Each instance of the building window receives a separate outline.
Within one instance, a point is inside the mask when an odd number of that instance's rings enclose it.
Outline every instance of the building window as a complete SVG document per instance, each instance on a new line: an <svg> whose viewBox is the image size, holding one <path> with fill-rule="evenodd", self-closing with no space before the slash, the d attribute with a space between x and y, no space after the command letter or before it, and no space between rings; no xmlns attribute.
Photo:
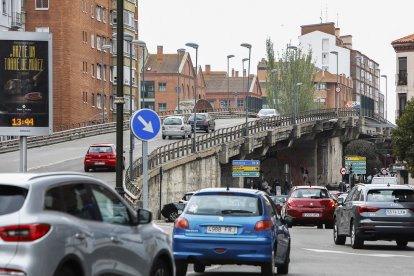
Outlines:
<svg viewBox="0 0 414 276"><path fill-rule="evenodd" d="M88 66L87 62L84 61L83 64L83 73L87 73L88 72L87 69L88 71Z"/></svg>
<svg viewBox="0 0 414 276"><path fill-rule="evenodd" d="M109 107L110 105L110 110L113 111L114 111L115 104L114 103L114 97L112 96L110 96L110 103Z"/></svg>
<svg viewBox="0 0 414 276"><path fill-rule="evenodd" d="M94 45L94 35L95 34L91 33L91 48L92 48L96 47Z"/></svg>
<svg viewBox="0 0 414 276"><path fill-rule="evenodd" d="M95 76L95 65L93 64L91 64L91 77L94 78Z"/></svg>
<svg viewBox="0 0 414 276"><path fill-rule="evenodd" d="M399 93L398 96L398 112L398 117L401 117L405 109L407 102L407 94L405 93Z"/></svg>
<svg viewBox="0 0 414 276"><path fill-rule="evenodd" d="M92 93L91 98L91 106L94 107L95 107L95 97L94 93Z"/></svg>
<svg viewBox="0 0 414 276"><path fill-rule="evenodd" d="M135 24L134 23L134 13L132 12L126 11L125 10L123 15L124 17L124 25L130 28L130 29L134 29Z"/></svg>
<svg viewBox="0 0 414 276"><path fill-rule="evenodd" d="M101 37L97 35L96 38L96 48L99 50L101 50L101 44L102 46L101 41Z"/></svg>
<svg viewBox="0 0 414 276"><path fill-rule="evenodd" d="M167 84L165 83L160 83L159 82L158 87L159 92L166 91L167 87Z"/></svg>
<svg viewBox="0 0 414 276"><path fill-rule="evenodd" d="M241 107L239 108L244 107L244 100L242 99L238 99L237 102L237 107Z"/></svg>
<svg viewBox="0 0 414 276"><path fill-rule="evenodd" d="M83 103L87 103L88 101L88 93L84 91L83 94Z"/></svg>
<svg viewBox="0 0 414 276"><path fill-rule="evenodd" d="M99 93L97 93L97 99L96 100L97 108L100 109L102 108L101 101L102 103L101 94Z"/></svg>
<svg viewBox="0 0 414 276"><path fill-rule="evenodd" d="M35 0L35 9L48 9L49 7L49 0Z"/></svg>
<svg viewBox="0 0 414 276"><path fill-rule="evenodd" d="M166 111L167 109L167 104L165 103L158 103L158 111Z"/></svg>
<svg viewBox="0 0 414 276"><path fill-rule="evenodd" d="M102 20L105 24L107 20L107 10L104 8L102 8Z"/></svg>
<svg viewBox="0 0 414 276"><path fill-rule="evenodd" d="M107 67L105 64L103 67L103 80L106 81L106 73Z"/></svg>
<svg viewBox="0 0 414 276"><path fill-rule="evenodd" d="M220 103L220 108L228 108L230 104L230 101L228 100L221 100Z"/></svg>
<svg viewBox="0 0 414 276"><path fill-rule="evenodd" d="M97 69L96 67L97 71L97 75L96 73L97 79L101 79L101 65L99 64L97 64Z"/></svg>
<svg viewBox="0 0 414 276"><path fill-rule="evenodd" d="M323 53L322 54L322 64L324 65L329 64L329 53L325 52Z"/></svg>
<svg viewBox="0 0 414 276"><path fill-rule="evenodd" d="M98 4L96 7L96 19L97 21L101 21L101 8Z"/></svg>
<svg viewBox="0 0 414 276"><path fill-rule="evenodd" d="M91 18L94 18L94 5L92 2L90 10L91 14Z"/></svg>
<svg viewBox="0 0 414 276"><path fill-rule="evenodd" d="M318 83L316 86L316 90L326 90L327 88L327 87L326 83Z"/></svg>
<svg viewBox="0 0 414 276"><path fill-rule="evenodd" d="M86 0L82 0L82 12L86 13L87 5Z"/></svg>
<svg viewBox="0 0 414 276"><path fill-rule="evenodd" d="M35 27L35 32L45 32L49 33L49 27Z"/></svg>
<svg viewBox="0 0 414 276"><path fill-rule="evenodd" d="M4 15L7 15L7 11L6 0L2 0L2 10Z"/></svg>
<svg viewBox="0 0 414 276"><path fill-rule="evenodd" d="M399 57L398 60L398 85L407 85L407 57Z"/></svg>
<svg viewBox="0 0 414 276"><path fill-rule="evenodd" d="M329 50L329 39L322 39L322 51L324 52L328 52Z"/></svg>
<svg viewBox="0 0 414 276"><path fill-rule="evenodd" d="M109 78L110 82L112 82L113 84L114 80L114 76L113 72L114 68L113 66L110 66L109 73Z"/></svg>

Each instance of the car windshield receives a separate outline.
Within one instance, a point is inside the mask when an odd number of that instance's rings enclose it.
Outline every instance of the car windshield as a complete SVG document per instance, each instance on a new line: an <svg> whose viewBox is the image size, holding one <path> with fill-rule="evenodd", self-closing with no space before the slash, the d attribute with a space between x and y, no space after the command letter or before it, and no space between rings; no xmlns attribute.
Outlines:
<svg viewBox="0 0 414 276"><path fill-rule="evenodd" d="M166 118L164 121L164 125L181 125L182 123L182 119L180 118Z"/></svg>
<svg viewBox="0 0 414 276"><path fill-rule="evenodd" d="M298 189L294 191L293 191L291 195L292 198L303 198L312 199L329 198L329 196L327 190L321 189Z"/></svg>
<svg viewBox="0 0 414 276"><path fill-rule="evenodd" d="M275 113L275 111L271 109L264 109L263 111L263 109L259 111L259 114L264 115L271 115Z"/></svg>
<svg viewBox="0 0 414 276"><path fill-rule="evenodd" d="M112 152L112 148L109 146L94 146L89 148L89 153L110 153Z"/></svg>
<svg viewBox="0 0 414 276"><path fill-rule="evenodd" d="M196 120L204 120L206 119L206 115L202 114L197 114L196 116ZM194 120L194 115L191 115L189 119L190 120Z"/></svg>
<svg viewBox="0 0 414 276"><path fill-rule="evenodd" d="M12 213L18 211L22 206L26 198L26 197L28 190L20 187L11 186L7 185L0 185L0 215L3 215Z"/></svg>
<svg viewBox="0 0 414 276"><path fill-rule="evenodd" d="M256 216L261 215L261 211L259 207L259 201L257 197L244 195L227 195L210 194L206 195L193 195L190 200L186 209L186 213L196 215L217 215L224 216L222 215L241 216Z"/></svg>
<svg viewBox="0 0 414 276"><path fill-rule="evenodd" d="M285 198L287 197L284 196L273 196L272 199L275 203L283 203Z"/></svg>
<svg viewBox="0 0 414 276"><path fill-rule="evenodd" d="M374 190L369 190L367 193L367 201L378 202L414 202L414 191L409 189L372 189Z"/></svg>

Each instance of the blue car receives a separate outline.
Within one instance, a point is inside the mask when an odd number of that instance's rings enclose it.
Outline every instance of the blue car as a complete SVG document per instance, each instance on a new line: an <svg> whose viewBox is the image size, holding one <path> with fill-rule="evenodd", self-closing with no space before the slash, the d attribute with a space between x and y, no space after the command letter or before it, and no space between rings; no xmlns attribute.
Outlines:
<svg viewBox="0 0 414 276"><path fill-rule="evenodd" d="M257 190L236 188L207 188L196 192L191 198L183 212L175 221L173 233L173 249L177 276L182 276L186 275L188 264L193 263L195 272L200 273L205 272L205 267L215 264L233 264L261 266L262 276L274 275L276 267L278 274L287 274L289 269L291 240L286 220L280 217L272 200L266 193Z"/></svg>

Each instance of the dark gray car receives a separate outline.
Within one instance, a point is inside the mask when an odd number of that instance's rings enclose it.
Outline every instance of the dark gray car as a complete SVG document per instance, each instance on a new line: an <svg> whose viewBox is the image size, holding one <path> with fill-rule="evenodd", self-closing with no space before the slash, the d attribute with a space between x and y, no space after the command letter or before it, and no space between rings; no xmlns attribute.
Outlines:
<svg viewBox="0 0 414 276"><path fill-rule="evenodd" d="M391 240L396 241L397 246L403 248L407 246L408 242L414 241L414 189L406 185L376 184L357 184L350 192L344 201L340 198L337 200L339 205L334 214L334 230L333 232L335 244L345 245L346 237L350 237L351 246L355 249L359 249L363 247L365 240L373 241L380 240Z"/></svg>
<svg viewBox="0 0 414 276"><path fill-rule="evenodd" d="M213 117L210 114L206 113L196 113L196 130L202 130L208 133L215 130L215 121ZM192 131L194 131L194 114L191 114L188 120L188 124L190 124L192 128Z"/></svg>
<svg viewBox="0 0 414 276"><path fill-rule="evenodd" d="M140 209L135 213L114 190L103 182L93 177L78 173L58 173L24 174L0 174L0 275L59 276L125 275L144 276L174 276L174 266L170 236L152 222L151 211Z"/></svg>

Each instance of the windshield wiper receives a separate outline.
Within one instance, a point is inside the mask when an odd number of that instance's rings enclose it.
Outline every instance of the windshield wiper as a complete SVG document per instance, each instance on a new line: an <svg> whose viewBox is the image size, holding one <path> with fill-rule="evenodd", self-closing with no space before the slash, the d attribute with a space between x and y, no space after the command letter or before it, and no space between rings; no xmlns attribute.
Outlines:
<svg viewBox="0 0 414 276"><path fill-rule="evenodd" d="M224 214L240 213L248 213L250 214L254 212L246 210L235 209L237 210L229 209L227 210L222 210L221 213Z"/></svg>

